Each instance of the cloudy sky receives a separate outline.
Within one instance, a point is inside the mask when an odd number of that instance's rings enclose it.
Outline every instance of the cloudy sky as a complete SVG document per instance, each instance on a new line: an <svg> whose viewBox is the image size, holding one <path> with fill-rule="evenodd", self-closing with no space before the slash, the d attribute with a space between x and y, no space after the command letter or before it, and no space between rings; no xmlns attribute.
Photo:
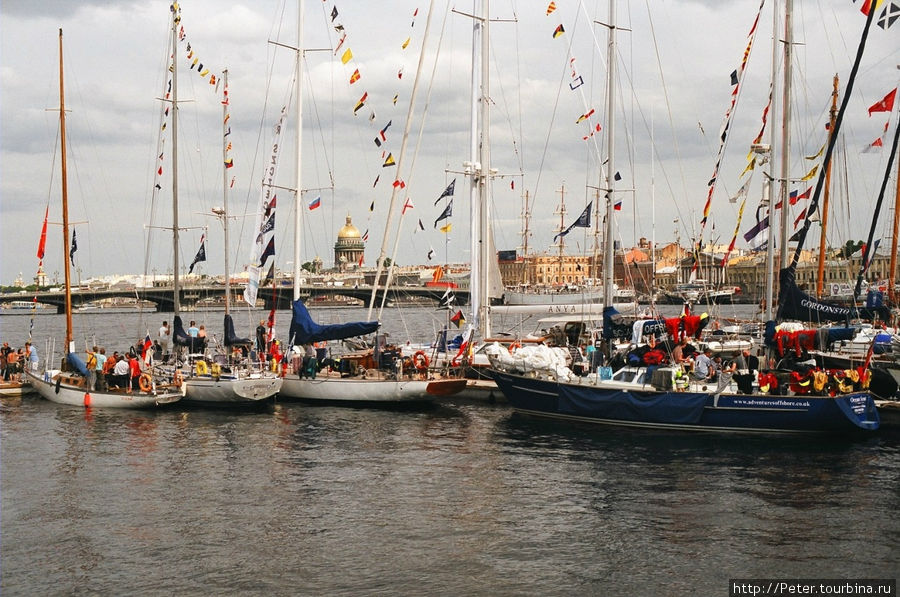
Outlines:
<svg viewBox="0 0 900 597"><path fill-rule="evenodd" d="M20 273L31 279L44 210L51 206L45 270L62 271L58 141L58 29L64 31L70 217L77 231L76 276L171 271L171 163L171 130L160 130L169 46L170 2L114 0L5 0L0 6L0 228L0 283L9 284ZM322 197L318 210L303 209L302 260L320 256L330 266L336 233L349 214L361 232L370 231L365 260L373 264L384 238L392 181L397 175L409 184L397 197L396 214L408 197L413 206L403 219L397 261L402 264L426 263L431 248L436 260L469 261L467 180L457 173L469 156L471 53L471 2L435 1L404 163L383 169L385 150L398 159L430 5L423 1L353 2L306 0L302 205ZM718 132L730 100L729 74L738 66L759 4L751 0L623 0L618 3L619 40L615 164L621 175L623 210L617 215L617 235L627 246L641 237L687 242L697 231L718 147ZM606 132L584 139L596 124L606 127L606 43L607 1L556 0L557 11L547 16L547 2L504 0L491 6L491 162L501 175L492 185L498 250L521 246L523 194L527 191L532 212L530 250L548 251L560 219L557 211L563 187L569 225L593 196L607 152ZM179 45L179 190L182 268L189 264L204 233L208 235L206 273L224 272L222 224L204 214L223 203L223 186L234 179L230 194L232 270L241 271L248 261L263 172L272 152L272 128L291 91L292 52L271 42L296 46L296 6L279 0L231 1L187 0L181 4L185 41ZM791 178L801 178L815 162L803 160L823 145L833 74L846 80L865 19L851 0L795 1ZM874 26L847 112L842 167L831 245L865 236L887 158L886 153L859 153L882 134L889 115L865 111L898 84L900 24L887 31ZM738 207L727 200L741 187L748 145L759 129L772 69L772 0L764 7L732 124L706 237L727 244L735 227ZM292 256L295 119L291 111L278 166L277 267L290 270ZM221 92L188 67L186 44L215 76L228 68L233 167L223 177ZM434 223L444 206L434 201L453 178L458 178L449 235L436 230ZM761 175L752 181L741 233L749 229L761 192ZM567 251L580 253L591 247L591 237L580 230L567 236ZM385 143L379 148L372 141L389 121ZM572 68L585 84L571 91ZM366 105L354 115L353 106L367 92ZM341 33L333 25L342 25L347 37L335 55ZM339 59L349 47L354 57L345 65ZM582 124L575 121L593 108L594 114ZM552 37L561 23L566 33ZM348 83L357 68L361 79Z"/></svg>

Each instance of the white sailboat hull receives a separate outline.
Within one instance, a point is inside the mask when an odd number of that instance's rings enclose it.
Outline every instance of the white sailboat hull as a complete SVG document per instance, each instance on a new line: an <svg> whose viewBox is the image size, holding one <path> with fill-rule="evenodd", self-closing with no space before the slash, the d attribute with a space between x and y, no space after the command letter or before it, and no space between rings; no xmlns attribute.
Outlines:
<svg viewBox="0 0 900 597"><path fill-rule="evenodd" d="M375 404L430 402L441 396L454 394L465 388L465 380L450 379L446 380L398 380L383 378L346 378L327 376L320 376L314 379L293 377L285 377L279 396L283 398L312 402L335 403L366 403Z"/></svg>
<svg viewBox="0 0 900 597"><path fill-rule="evenodd" d="M273 375L269 376L255 374L247 377L230 377L222 376L216 379L210 375L190 377L184 381L185 391L184 402L190 404L242 404L257 403L272 398L282 389L282 379Z"/></svg>
<svg viewBox="0 0 900 597"><path fill-rule="evenodd" d="M151 408L179 401L182 397L180 392L153 391L146 393L139 391L128 393L124 391L110 392L88 392L83 384L57 382L60 378L60 372L56 370L47 370L42 377L31 371L26 371L26 377L36 392L49 401L60 404L96 408L125 408L132 409ZM79 376L78 380L84 382Z"/></svg>

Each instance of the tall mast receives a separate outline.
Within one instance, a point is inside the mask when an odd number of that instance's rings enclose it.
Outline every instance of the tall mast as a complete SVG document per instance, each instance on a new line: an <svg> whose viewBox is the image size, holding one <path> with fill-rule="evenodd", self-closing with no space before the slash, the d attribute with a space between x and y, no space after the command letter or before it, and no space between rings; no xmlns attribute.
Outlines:
<svg viewBox="0 0 900 597"><path fill-rule="evenodd" d="M302 174L301 165L302 143L302 77L304 0L298 0L297 31L297 52L295 70L295 94L294 98L297 130L296 139L296 150L295 209L293 259L294 263L293 272L293 300L297 301L300 297L301 263L301 240L300 236L302 228Z"/></svg>
<svg viewBox="0 0 900 597"><path fill-rule="evenodd" d="M785 0L784 42L784 55L783 72L784 80L782 100L783 115L782 120L781 175L780 201L782 205L781 220L781 234L779 246L780 252L780 268L787 268L790 261L788 256L789 222L790 152L791 85L792 81L792 0Z"/></svg>
<svg viewBox="0 0 900 597"><path fill-rule="evenodd" d="M526 189L523 194L523 206L522 210L523 226L522 237L523 235L523 260L522 275L520 279L526 286L529 282L528 261L528 238L530 234L530 218L531 216L529 208L529 191Z"/></svg>
<svg viewBox="0 0 900 597"><path fill-rule="evenodd" d="M565 230L565 217L567 213L565 202L565 188L563 184L559 190L560 198L560 202L558 212L560 219L559 229L558 232L561 233ZM563 282L563 268L565 241L564 242L565 235L560 235L557 243L558 251L558 280L560 284Z"/></svg>
<svg viewBox="0 0 900 597"><path fill-rule="evenodd" d="M832 162L830 160L827 165L822 209L821 212L821 234L819 248L816 293L817 297L823 297L824 279L824 272L826 257L826 235L829 212L829 204L831 181ZM832 104L830 114L829 137L833 134L835 126L837 114L838 87L839 81L837 73L833 79Z"/></svg>
<svg viewBox="0 0 900 597"><path fill-rule="evenodd" d="M777 120L778 104L776 100L779 42L778 37L779 17L778 0L774 0L772 4L773 8L773 26L772 35L773 39L771 77L770 118L773 125L769 127L769 144L766 179L763 189L763 202L766 206L768 223L767 230L765 281L765 305L763 315L765 322L773 319L775 298L774 287L775 213L775 159L778 135L777 128L774 124Z"/></svg>
<svg viewBox="0 0 900 597"><path fill-rule="evenodd" d="M176 27L177 27L178 15L177 11L172 11L172 29L171 33L172 39L172 49L171 53L172 65L172 174L173 228L173 272L174 316L178 316L180 311L179 242L178 197L178 107L177 102L178 94L177 43L178 39Z"/></svg>
<svg viewBox="0 0 900 597"><path fill-rule="evenodd" d="M61 177L63 246L65 291L66 332L65 343L65 348L67 352L72 350L73 333L69 246L69 239L68 230L69 226L67 185L66 138L64 86L63 51L63 33L60 27L59 32L59 97L61 157Z"/></svg>
<svg viewBox="0 0 900 597"><path fill-rule="evenodd" d="M609 7L608 71L607 92L607 130L608 148L607 169L606 173L607 183L605 243L603 280L604 284L603 303L605 307L612 305L613 300L614 234L613 218L615 177L614 153L615 131L615 86L617 57L616 44L616 0L610 0Z"/></svg>
<svg viewBox="0 0 900 597"><path fill-rule="evenodd" d="M470 252L471 257L470 298L469 304L472 322L477 328L482 295L485 289L480 286L482 264L479 258L479 250L480 244L479 227L481 208L479 198L479 148L478 105L480 97L480 70L478 66L478 58L480 54L480 41L482 33L482 21L476 15L473 19L473 30L471 64L470 133L470 165L465 168L469 174L470 222L471 231Z"/></svg>
<svg viewBox="0 0 900 597"><path fill-rule="evenodd" d="M491 337L491 324L489 314L489 259L496 259L496 255L489 255L490 248L488 222L490 185L492 180L490 157L490 90L489 86L490 72L490 46L489 33L490 27L489 0L483 0L481 48L481 135L480 158L481 168L479 201L480 207L479 228L478 232L479 252L477 256L480 262L479 277L479 284L482 294L482 300L476 322L480 327L483 337Z"/></svg>
<svg viewBox="0 0 900 597"><path fill-rule="evenodd" d="M227 119L229 107L227 102L223 100L223 156L222 160L223 164L223 215L224 235L223 242L225 250L224 255L225 283L225 315L229 314L230 310L231 291L230 282L229 243L228 197L229 192L228 177L228 171L225 165L228 156L227 147ZM223 70L224 84L224 89L227 95L228 85L228 69Z"/></svg>
<svg viewBox="0 0 900 597"><path fill-rule="evenodd" d="M892 244L889 271L889 297L895 306L900 298L897 293L895 287L897 283L898 267L897 259L898 249L898 234L900 234L900 159L898 159L897 176L894 205L892 237ZM900 126L899 122L897 126Z"/></svg>

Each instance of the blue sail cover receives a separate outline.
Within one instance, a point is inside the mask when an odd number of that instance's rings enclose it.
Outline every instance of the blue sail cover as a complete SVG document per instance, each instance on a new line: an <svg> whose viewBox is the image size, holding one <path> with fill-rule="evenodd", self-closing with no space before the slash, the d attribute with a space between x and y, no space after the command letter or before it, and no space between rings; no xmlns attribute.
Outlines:
<svg viewBox="0 0 900 597"><path fill-rule="evenodd" d="M812 322L829 321L837 321L846 322L851 318L890 320L890 311L887 307L879 306L852 308L821 302L800 290L796 284L794 267L788 267L779 272L779 304L778 320L793 319Z"/></svg>
<svg viewBox="0 0 900 597"><path fill-rule="evenodd" d="M191 346L192 344L191 337L188 335L183 327L181 317L176 315L173 320L172 339L175 346Z"/></svg>
<svg viewBox="0 0 900 597"><path fill-rule="evenodd" d="M848 321L851 316L851 308L821 302L801 291L796 284L794 267L789 267L780 270L779 277L778 320L791 319L814 322L823 321Z"/></svg>
<svg viewBox="0 0 900 597"><path fill-rule="evenodd" d="M227 346L232 346L251 345L252 343L249 338L240 338L236 336L233 320L230 314L226 314L224 317L224 344Z"/></svg>
<svg viewBox="0 0 900 597"><path fill-rule="evenodd" d="M290 341L295 345L330 340L338 340L367 334L375 332L380 325L378 321L364 322L353 322L342 324L320 325L313 321L301 298L292 302L293 317L290 325L289 334Z"/></svg>
<svg viewBox="0 0 900 597"><path fill-rule="evenodd" d="M83 376L86 377L88 376L88 371L85 362L75 353L67 353L67 360L70 365Z"/></svg>

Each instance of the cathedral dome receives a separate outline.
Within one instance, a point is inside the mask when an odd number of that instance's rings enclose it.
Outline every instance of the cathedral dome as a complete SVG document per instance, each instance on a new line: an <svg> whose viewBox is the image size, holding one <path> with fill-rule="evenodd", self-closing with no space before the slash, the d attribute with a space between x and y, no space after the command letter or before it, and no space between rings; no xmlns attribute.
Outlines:
<svg viewBox="0 0 900 597"><path fill-rule="evenodd" d="M338 240L351 239L359 239L361 236L359 231L352 223L350 214L346 216L346 224L339 230L338 235Z"/></svg>

